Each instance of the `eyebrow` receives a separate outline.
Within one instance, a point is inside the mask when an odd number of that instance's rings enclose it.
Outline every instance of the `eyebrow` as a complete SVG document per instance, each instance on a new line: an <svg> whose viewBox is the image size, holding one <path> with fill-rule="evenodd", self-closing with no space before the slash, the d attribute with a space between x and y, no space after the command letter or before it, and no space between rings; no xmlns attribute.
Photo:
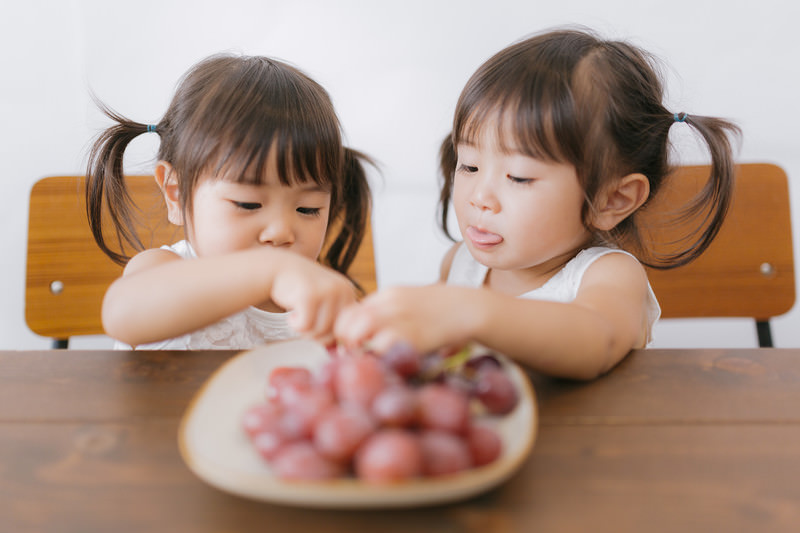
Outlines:
<svg viewBox="0 0 800 533"><path fill-rule="evenodd" d="M509 149L508 147L504 146L497 146L504 154L513 156L516 155L527 157L535 157L531 155L524 152L518 148ZM480 144L465 140L460 140L456 146L464 145L469 148L478 148Z"/></svg>
<svg viewBox="0 0 800 533"><path fill-rule="evenodd" d="M285 187L295 187L299 188L301 192L322 192L327 193L331 191L322 185L311 180L308 180L304 182L299 182L295 181L292 185L287 185L279 182L278 186ZM254 180L252 175L245 175L244 179L253 181L224 180L231 183L253 187L260 187L266 185L266 183L259 183Z"/></svg>
<svg viewBox="0 0 800 533"><path fill-rule="evenodd" d="M309 182L301 185L299 187L302 192L321 192L326 193L330 192L330 190L317 183L313 182Z"/></svg>

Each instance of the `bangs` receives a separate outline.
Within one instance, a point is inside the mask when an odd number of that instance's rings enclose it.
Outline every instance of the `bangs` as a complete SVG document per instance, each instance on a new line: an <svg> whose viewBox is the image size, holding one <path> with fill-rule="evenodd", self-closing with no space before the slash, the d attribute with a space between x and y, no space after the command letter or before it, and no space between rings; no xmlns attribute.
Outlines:
<svg viewBox="0 0 800 533"><path fill-rule="evenodd" d="M271 152L275 150L278 178L283 185L311 182L329 190L336 182L343 165L343 153L340 125L327 92L318 84L290 65L262 57L237 58L219 55L207 61L188 77L191 82L185 91L191 94L195 106L186 114L185 135L179 140L174 159L192 180L204 172L225 180L249 184L262 184L265 179Z"/></svg>
<svg viewBox="0 0 800 533"><path fill-rule="evenodd" d="M517 152L542 161L561 163L570 162L563 152L556 128L553 123L552 113L545 107L523 108L517 103L499 105L487 99L470 111L456 127L454 145L465 143L476 146L480 144L481 138L485 136L493 137L497 143L496 148L505 153ZM495 131L485 131L490 127Z"/></svg>
<svg viewBox="0 0 800 533"><path fill-rule="evenodd" d="M275 158L278 179L281 184L289 186L298 184L313 183L329 191L335 182L337 167L329 162L342 159L338 142L327 143L319 142L308 142L302 132L287 132L283 129L269 132L254 132L241 140L234 140L227 144L228 149L220 149L221 155L213 158L208 170L214 175L227 181L251 185L261 185L266 181L268 172L272 170L269 166L271 157Z"/></svg>
<svg viewBox="0 0 800 533"><path fill-rule="evenodd" d="M482 134L493 133L503 151L515 151L545 161L578 165L580 161L581 127L572 89L572 68L578 59L562 61L550 50L540 49L529 42L519 44L499 53L478 69L463 90L456 109L453 132L455 145L464 142L475 144ZM492 132L485 132L486 127L497 128Z"/></svg>

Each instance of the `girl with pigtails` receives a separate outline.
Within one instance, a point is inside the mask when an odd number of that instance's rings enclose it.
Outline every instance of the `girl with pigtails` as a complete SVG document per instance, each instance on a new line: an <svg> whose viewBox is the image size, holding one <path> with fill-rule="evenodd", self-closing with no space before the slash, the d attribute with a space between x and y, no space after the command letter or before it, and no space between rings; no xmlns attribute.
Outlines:
<svg viewBox="0 0 800 533"><path fill-rule="evenodd" d="M357 289L346 274L365 233L370 199L363 155L343 146L341 128L326 90L292 65L264 57L216 55L199 62L184 75L163 118L154 125L133 122L103 106L104 112L117 123L98 136L89 156L86 196L90 225L98 245L114 260L125 265L124 274L107 289L102 308L103 327L122 346L153 349L246 349L269 340L288 338L303 334L326 343L331 340L334 321L340 310L356 301ZM185 239L161 248L143 250L135 232L133 207L125 186L122 164L124 151L133 138L152 131L161 138L154 173L172 223L183 227ZM107 243L102 228L111 223L121 242ZM320 257L327 234L337 228L324 257ZM127 245L139 252L130 258L123 251Z"/></svg>
<svg viewBox="0 0 800 533"><path fill-rule="evenodd" d="M579 379L592 379L612 368L633 349L647 346L660 310L641 263L665 269L688 263L706 250L724 220L733 190L734 168L731 140L739 129L727 120L669 110L663 104L663 87L651 55L626 42L603 39L589 31L568 29L547 32L512 44L486 61L468 81L457 102L452 130L441 145L441 225L448 236L448 215L452 206L462 239L451 248L442 261L440 283L423 287L397 287L379 291L343 312L335 327L336 337L346 345L367 345L379 353L399 345L422 353L476 343L509 356L543 374ZM704 190L685 209L675 208L697 226L682 247L665 257L656 257L647 241L639 237L640 215L671 177L669 136L673 128L690 128L706 142L711 156L711 172Z"/></svg>

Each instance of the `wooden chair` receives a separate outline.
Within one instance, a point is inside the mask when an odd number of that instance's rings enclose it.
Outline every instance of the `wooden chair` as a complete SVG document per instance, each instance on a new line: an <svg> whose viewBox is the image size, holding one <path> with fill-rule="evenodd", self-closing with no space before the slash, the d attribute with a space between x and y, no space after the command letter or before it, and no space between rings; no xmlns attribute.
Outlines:
<svg viewBox="0 0 800 533"><path fill-rule="evenodd" d="M688 265L671 270L647 269L650 282L662 307L662 318L723 317L750 317L755 319L759 346L773 346L769 319L785 313L793 307L795 299L795 285L789 195L786 173L779 167L771 164L738 164L734 196L728 215L717 237L703 255ZM658 203L644 211L645 220L658 226L659 217L675 205L676 200L688 198L696 193L708 179L709 166L686 166L678 169ZM669 241L670 234L681 230L658 227L652 236L658 242Z"/></svg>
<svg viewBox="0 0 800 533"><path fill-rule="evenodd" d="M26 282L25 314L28 327L37 334L54 339L53 348L66 348L70 337L77 335L104 334L101 322L101 306L104 293L109 284L121 274L123 268L111 261L96 245L89 228L85 210L84 187L85 179L81 176L45 177L34 184L30 196ZM168 222L160 193L152 176L128 176L128 184L143 223L139 235L145 246L154 247L174 242L182 238L182 230ZM368 225L368 232L349 272L368 293L377 289L372 236ZM114 234L110 230L106 237L109 243L117 242Z"/></svg>

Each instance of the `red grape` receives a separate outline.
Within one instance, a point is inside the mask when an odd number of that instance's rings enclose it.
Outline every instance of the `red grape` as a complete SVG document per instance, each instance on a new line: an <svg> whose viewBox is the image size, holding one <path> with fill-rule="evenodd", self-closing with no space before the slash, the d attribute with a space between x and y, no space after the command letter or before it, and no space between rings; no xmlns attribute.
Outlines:
<svg viewBox="0 0 800 533"><path fill-rule="evenodd" d="M399 375L405 378L411 377L417 374L420 369L420 355L411 345L401 342L393 345L381 356L387 366Z"/></svg>
<svg viewBox="0 0 800 533"><path fill-rule="evenodd" d="M277 476L282 479L289 480L320 480L341 477L345 472L345 468L342 464L323 457L310 442L304 441L287 445L281 449L273 459L271 464Z"/></svg>
<svg viewBox="0 0 800 533"><path fill-rule="evenodd" d="M287 440L278 430L265 430L253 436L252 441L255 448L261 456L270 461L275 458L284 445L297 441Z"/></svg>
<svg viewBox="0 0 800 533"><path fill-rule="evenodd" d="M336 393L340 401L356 403L368 409L376 395L385 387L386 381L385 369L377 357L369 355L358 356L343 357L339 362L336 374Z"/></svg>
<svg viewBox="0 0 800 533"><path fill-rule="evenodd" d="M435 430L424 430L420 436L420 444L423 460L423 474L430 476L436 476L455 473L470 468L472 463L470 453L466 442L458 436L445 431Z"/></svg>
<svg viewBox="0 0 800 533"><path fill-rule="evenodd" d="M418 405L416 390L404 385L395 385L387 388L380 392L375 398L372 405L372 413L379 423L388 426L405 427L413 424L417 421Z"/></svg>
<svg viewBox="0 0 800 533"><path fill-rule="evenodd" d="M284 424L288 424L292 429L293 434L297 434L305 438L310 438L313 432L314 427L321 415L335 404L333 396L328 389L321 388L297 391L293 393L291 402L285 405Z"/></svg>
<svg viewBox="0 0 800 533"><path fill-rule="evenodd" d="M358 447L375 429L375 424L371 417L362 409L353 405L339 407L332 407L322 415L315 428L313 436L314 445L322 455L333 460L344 462L350 460Z"/></svg>
<svg viewBox="0 0 800 533"><path fill-rule="evenodd" d="M339 357L328 359L323 365L322 365L318 373L313 376L313 385L329 390L334 398L336 395L336 376L338 367Z"/></svg>
<svg viewBox="0 0 800 533"><path fill-rule="evenodd" d="M508 375L500 368L483 367L476 373L475 384L475 395L487 409L492 414L501 415L510 413L516 406L518 402L518 396L516 388Z"/></svg>
<svg viewBox="0 0 800 533"><path fill-rule="evenodd" d="M419 423L422 427L432 429L439 429L455 433L463 433L467 429L469 422L469 399L464 393L443 384L433 383L422 386L418 394Z"/></svg>
<svg viewBox="0 0 800 533"><path fill-rule="evenodd" d="M274 401L282 401L281 396L285 394L287 389L291 392L302 389L306 390L312 387L312 376L310 371L306 368L281 366L273 369L268 378L267 399Z"/></svg>
<svg viewBox="0 0 800 533"><path fill-rule="evenodd" d="M245 413L242 419L242 426L248 435L253 436L260 432L265 430L279 415L281 410L277 405L270 403L262 403L251 406Z"/></svg>
<svg viewBox="0 0 800 533"><path fill-rule="evenodd" d="M393 385L380 392L372 403L372 414L378 422L386 426L405 427L416 423L418 410L417 394L415 390L404 385Z"/></svg>
<svg viewBox="0 0 800 533"><path fill-rule="evenodd" d="M482 466L491 463L499 457L502 451L502 441L495 431L483 425L474 424L469 429L467 435L466 440L474 466Z"/></svg>
<svg viewBox="0 0 800 533"><path fill-rule="evenodd" d="M419 440L415 433L408 430L390 428L380 430L372 435L361 447L356 454L354 468L358 478L371 483L391 483L413 478L421 475L422 465L422 457Z"/></svg>
<svg viewBox="0 0 800 533"><path fill-rule="evenodd" d="M283 446L289 443L297 441L303 438L302 432L292 426L291 422L294 420L290 415L288 418L286 413L283 409L279 409L277 415L263 420L262 426L258 432L252 435L252 440L256 449L265 459L269 460L273 459Z"/></svg>

